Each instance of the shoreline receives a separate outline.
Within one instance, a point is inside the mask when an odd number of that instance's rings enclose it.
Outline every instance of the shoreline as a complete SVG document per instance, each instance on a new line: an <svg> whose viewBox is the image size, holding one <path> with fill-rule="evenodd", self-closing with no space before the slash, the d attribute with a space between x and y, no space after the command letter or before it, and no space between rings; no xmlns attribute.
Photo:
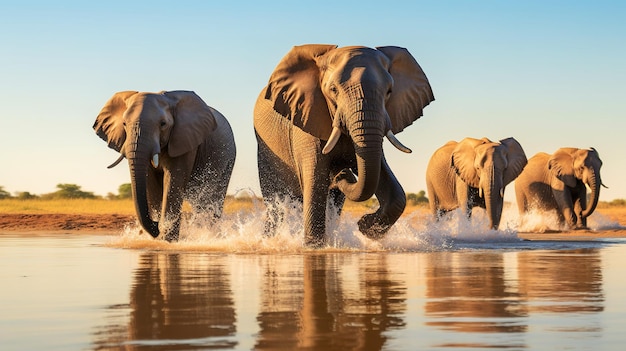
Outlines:
<svg viewBox="0 0 626 351"><path fill-rule="evenodd" d="M135 215L119 214L0 214L0 234L18 235L73 234L85 233L97 235L117 235L128 225L133 225L137 222ZM587 241L613 239L626 239L626 227L622 224L626 218L626 208L612 211L597 211L619 223L619 227L600 230L585 230L538 232L520 232L516 234L522 239L534 241Z"/></svg>

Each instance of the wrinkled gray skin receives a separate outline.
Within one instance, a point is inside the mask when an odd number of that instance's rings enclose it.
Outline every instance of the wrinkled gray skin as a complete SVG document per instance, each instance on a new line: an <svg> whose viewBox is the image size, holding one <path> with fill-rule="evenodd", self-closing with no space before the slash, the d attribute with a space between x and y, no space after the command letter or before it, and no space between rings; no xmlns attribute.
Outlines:
<svg viewBox="0 0 626 351"><path fill-rule="evenodd" d="M430 209L437 220L446 212L461 208L469 218L473 207L480 207L486 209L490 224L490 228L497 229L500 222L503 208L505 187L517 177L527 163L527 159L521 145L513 138L504 139L499 142L493 142L486 138L479 139L465 138L461 142L451 141L435 151L428 164L426 174L426 179Z"/></svg>
<svg viewBox="0 0 626 351"><path fill-rule="evenodd" d="M533 209L548 210L556 210L561 227L566 224L570 229L580 229L587 228L587 219L594 211L597 205L600 193L600 185L604 186L601 179L600 170L602 162L596 149L560 148L554 154L538 153L531 158L527 166L516 181L515 188L518 207L521 216ZM590 203L587 203L587 185L591 192Z"/></svg>
<svg viewBox="0 0 626 351"><path fill-rule="evenodd" d="M125 91L116 93L103 107L93 126L98 136L107 142L109 147L119 152L121 156L110 168L120 162L124 157L128 159L133 197L138 218L143 228L155 238L160 235L168 241L178 240L183 200L188 200L194 212L214 219L221 215L223 204L236 156L236 150L232 130L224 116L204 103L201 98L191 91L175 91L155 93Z"/></svg>
<svg viewBox="0 0 626 351"><path fill-rule="evenodd" d="M365 201L375 194L381 206L375 213L365 215L358 222L359 230L371 238L379 238L394 224L404 210L406 201L404 192L386 161L382 149L383 137L389 132L388 138L399 148L411 152L392 135L401 131L422 115L422 109L434 99L428 80L416 61L406 49L395 47L346 47L338 48L334 45L304 45L294 47L280 62L270 77L268 85L261 91L254 109L254 124L258 145L258 162L261 190L270 207L266 230L270 235L283 217L282 210L272 206L270 202L276 198L290 198L302 202L305 238L309 246L321 246L325 244L327 204L332 203L339 212L346 197L353 201Z"/></svg>

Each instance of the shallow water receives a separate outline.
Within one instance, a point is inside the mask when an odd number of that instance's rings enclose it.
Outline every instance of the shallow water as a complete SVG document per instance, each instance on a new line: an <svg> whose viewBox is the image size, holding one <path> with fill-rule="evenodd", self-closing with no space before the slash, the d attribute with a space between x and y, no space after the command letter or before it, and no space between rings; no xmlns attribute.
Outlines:
<svg viewBox="0 0 626 351"><path fill-rule="evenodd" d="M330 248L319 250L303 249L298 227L287 227L273 239L261 237L257 218L229 218L221 225L209 228L189 223L180 243L168 244L140 235L135 227L116 235L0 235L0 350L198 350L202 349L267 350L319 349L326 350L414 350L507 348L514 349L621 350L626 339L623 326L626 321L626 283L622 271L626 258L626 242L620 240L585 242L531 242L519 240L514 230L481 232L481 222L416 225L411 218L403 219L382 242L370 242L343 220L334 227ZM601 218L596 225L612 225Z"/></svg>

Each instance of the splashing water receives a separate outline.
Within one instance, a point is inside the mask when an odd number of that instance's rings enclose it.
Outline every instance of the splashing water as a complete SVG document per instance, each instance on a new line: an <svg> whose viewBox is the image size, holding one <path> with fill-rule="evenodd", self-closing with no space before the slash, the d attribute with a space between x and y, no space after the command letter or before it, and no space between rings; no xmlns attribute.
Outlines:
<svg viewBox="0 0 626 351"><path fill-rule="evenodd" d="M179 241L174 243L154 239L141 231L138 224L128 225L119 236L111 241L110 246L126 248L171 251L188 251L250 253L289 253L343 251L350 252L359 251L426 252L458 249L469 243L486 244L495 247L503 243L513 243L523 241L518 236L518 221L517 208L510 206L505 207L499 230L488 229L489 223L485 210L475 209L470 220L459 211L453 211L440 221L435 221L428 210L418 210L402 216L381 240L371 240L359 232L356 221L365 213L344 213L327 221L327 229L328 243L326 248L313 250L307 247L304 243L301 206L285 200L276 204L285 210L285 221L277 228L276 235L269 237L264 235L265 206L262 202L255 199L252 208L223 215L215 224L198 216L186 216L182 222ZM553 225L554 221L542 213L526 216L534 221L526 221L523 229L540 223ZM600 222L589 221L600 227L608 227L616 225L606 219L594 215Z"/></svg>
<svg viewBox="0 0 626 351"><path fill-rule="evenodd" d="M571 230L564 224L560 224L556 211L544 211L533 209L518 219L519 224L517 229L521 232L546 233L551 233ZM610 219L604 215L595 211L592 215L587 218L587 225L590 231L595 231L618 229L626 229L617 222Z"/></svg>

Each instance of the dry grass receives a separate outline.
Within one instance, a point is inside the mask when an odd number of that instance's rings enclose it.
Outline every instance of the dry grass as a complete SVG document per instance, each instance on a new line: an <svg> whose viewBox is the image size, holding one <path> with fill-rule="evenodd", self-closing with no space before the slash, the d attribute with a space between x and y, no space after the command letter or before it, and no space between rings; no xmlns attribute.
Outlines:
<svg viewBox="0 0 626 351"><path fill-rule="evenodd" d="M135 215L133 200L79 199L51 200L33 199L29 200L7 199L2 199L0 202L0 213L11 214L104 214ZM254 211L264 207L262 200L249 198L235 199L230 196L226 198L224 209L224 213L247 212ZM363 213L372 211L377 207L372 207L372 203L359 203L346 201L344 208L344 212ZM620 214L626 213L626 206L622 206L602 204L598 206L597 211L612 217L619 217ZM407 206L404 212L405 215L416 211L428 211L428 205L411 206ZM185 205L183 211L189 211L189 206Z"/></svg>
<svg viewBox="0 0 626 351"><path fill-rule="evenodd" d="M0 201L0 213L13 214L109 214L132 215L135 213L134 206L132 200L116 200L94 199L62 199L52 200L32 199L28 200L8 199L4 199Z"/></svg>

